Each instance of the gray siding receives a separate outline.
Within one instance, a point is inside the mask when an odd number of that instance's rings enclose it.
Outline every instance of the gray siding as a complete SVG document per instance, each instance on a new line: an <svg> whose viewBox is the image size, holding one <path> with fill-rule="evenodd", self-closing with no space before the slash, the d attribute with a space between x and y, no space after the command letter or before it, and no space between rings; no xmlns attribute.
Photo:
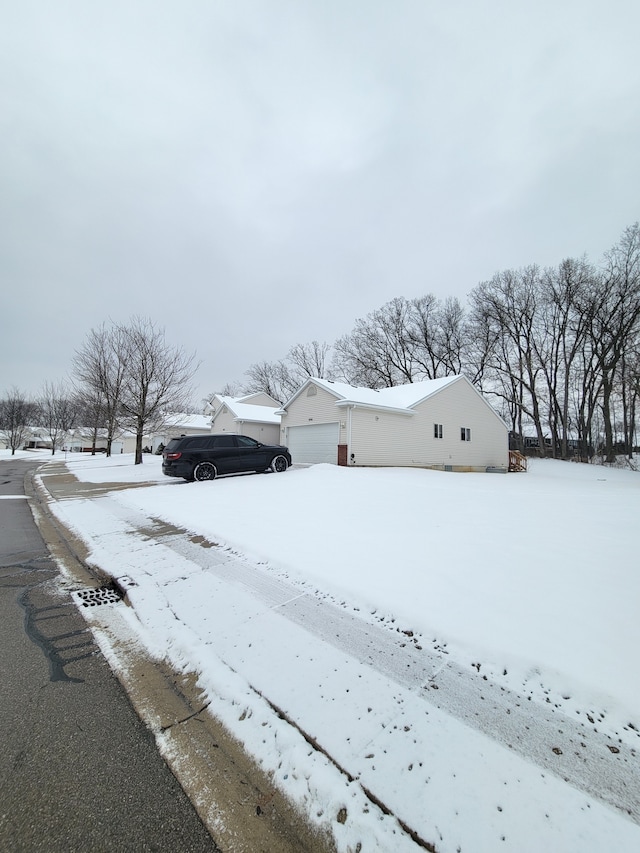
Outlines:
<svg viewBox="0 0 640 853"><path fill-rule="evenodd" d="M308 424L333 423L340 423L339 433L340 437L338 443L346 443L346 413L336 408L336 397L329 393L324 388L313 385L317 392L314 396L308 396L308 389L304 390L290 405L286 413L281 420L281 443L287 444L286 435L287 428L291 426L303 426Z"/></svg>
<svg viewBox="0 0 640 853"><path fill-rule="evenodd" d="M238 433L251 437L265 444L280 444L280 429L278 424L264 424L253 422L243 422L236 425Z"/></svg>
<svg viewBox="0 0 640 853"><path fill-rule="evenodd" d="M272 399L269 395L264 392L260 392L252 395L247 395L247 399L241 398L248 404L265 406L271 408L277 408L278 402Z"/></svg>
<svg viewBox="0 0 640 853"><path fill-rule="evenodd" d="M235 422L234 417L227 407L225 405L215 414L212 425L212 432L217 433L225 432L232 433L237 433L237 426Z"/></svg>
<svg viewBox="0 0 640 853"><path fill-rule="evenodd" d="M269 424L256 422L242 421L236 421L233 415L225 405L215 417L212 426L212 432L217 433L224 433L222 432L242 434L253 438L266 444L280 444L280 430L278 424Z"/></svg>

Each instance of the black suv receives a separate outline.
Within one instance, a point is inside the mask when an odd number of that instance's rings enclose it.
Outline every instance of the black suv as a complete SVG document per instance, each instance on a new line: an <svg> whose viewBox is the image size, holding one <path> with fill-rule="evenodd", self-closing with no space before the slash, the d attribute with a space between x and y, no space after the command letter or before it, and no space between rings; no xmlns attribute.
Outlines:
<svg viewBox="0 0 640 853"><path fill-rule="evenodd" d="M171 439L163 451L162 471L166 476L181 477L188 481L214 480L218 475L246 472L260 472L265 471L284 472L291 464L291 457L287 447L275 445L265 445L248 436L228 434L215 434L213 435L187 436Z"/></svg>

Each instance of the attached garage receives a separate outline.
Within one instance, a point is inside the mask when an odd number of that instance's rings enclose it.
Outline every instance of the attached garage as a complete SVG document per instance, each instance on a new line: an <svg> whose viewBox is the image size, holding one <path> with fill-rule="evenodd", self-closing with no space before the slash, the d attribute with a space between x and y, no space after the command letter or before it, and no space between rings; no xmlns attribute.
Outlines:
<svg viewBox="0 0 640 853"><path fill-rule="evenodd" d="M278 402L265 393L256 393L239 398L216 394L210 404L213 411L210 432L215 433L233 433L250 437L265 444L280 444L280 415L276 414L278 407Z"/></svg>
<svg viewBox="0 0 640 853"><path fill-rule="evenodd" d="M289 427L287 431L286 443L289 449L294 464L313 464L324 463L337 464L337 449L339 441L339 422L334 423L314 424Z"/></svg>

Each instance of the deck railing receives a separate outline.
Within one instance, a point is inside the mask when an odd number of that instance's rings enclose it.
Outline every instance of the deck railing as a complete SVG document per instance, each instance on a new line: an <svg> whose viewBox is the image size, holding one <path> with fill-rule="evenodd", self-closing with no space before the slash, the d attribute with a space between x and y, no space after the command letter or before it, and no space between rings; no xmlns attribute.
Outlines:
<svg viewBox="0 0 640 853"><path fill-rule="evenodd" d="M509 472L527 472L527 458L522 454L517 451L509 450Z"/></svg>

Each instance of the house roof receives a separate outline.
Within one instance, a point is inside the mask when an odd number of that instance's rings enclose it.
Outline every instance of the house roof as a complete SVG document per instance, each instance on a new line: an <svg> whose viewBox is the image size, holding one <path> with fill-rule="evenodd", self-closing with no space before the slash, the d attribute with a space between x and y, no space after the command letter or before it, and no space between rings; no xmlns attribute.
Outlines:
<svg viewBox="0 0 640 853"><path fill-rule="evenodd" d="M251 401L257 398L262 397L266 397L272 401L274 408L279 408L279 402L266 392L253 392L245 396L236 398L235 398L238 403L243 403L252 404ZM255 404L258 405L265 405L263 404Z"/></svg>
<svg viewBox="0 0 640 853"><path fill-rule="evenodd" d="M276 414L280 408L240 402L243 398L234 398L229 396L217 395L223 405L227 407L237 421L264 423L280 425L280 415ZM216 415L221 411L222 406L214 416L214 421Z"/></svg>
<svg viewBox="0 0 640 853"><path fill-rule="evenodd" d="M459 375L379 389L355 387L347 384L324 379L310 378L304 384L283 407L284 411L310 384L314 384L324 389L337 398L336 406L341 407L352 405L363 406L369 408L388 410L409 414L413 414L413 408L428 397L450 384L465 378Z"/></svg>
<svg viewBox="0 0 640 853"><path fill-rule="evenodd" d="M374 390L375 389L361 388L325 379L309 378L283 406L278 413L285 414L288 406L312 384L325 389L336 398L336 407L357 406L403 414L410 416L415 414L415 407L428 398L457 382L464 382L479 397L507 430L508 426L483 395L465 375L459 374L447 377Z"/></svg>
<svg viewBox="0 0 640 853"><path fill-rule="evenodd" d="M167 416L164 422L164 426L175 428L210 429L210 417L205 415L198 414L178 413L174 413Z"/></svg>

